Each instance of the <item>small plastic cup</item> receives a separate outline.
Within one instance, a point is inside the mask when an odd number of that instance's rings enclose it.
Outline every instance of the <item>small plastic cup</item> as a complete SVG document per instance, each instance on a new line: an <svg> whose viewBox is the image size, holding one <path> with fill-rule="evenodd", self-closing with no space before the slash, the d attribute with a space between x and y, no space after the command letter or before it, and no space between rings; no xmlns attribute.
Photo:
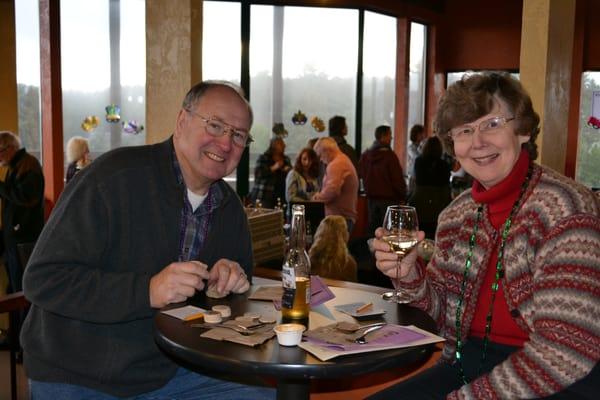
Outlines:
<svg viewBox="0 0 600 400"><path fill-rule="evenodd" d="M279 344L283 346L297 346L301 342L302 334L306 328L304 325L292 323L287 324L283 324L277 325L273 328L277 335L277 339Z"/></svg>

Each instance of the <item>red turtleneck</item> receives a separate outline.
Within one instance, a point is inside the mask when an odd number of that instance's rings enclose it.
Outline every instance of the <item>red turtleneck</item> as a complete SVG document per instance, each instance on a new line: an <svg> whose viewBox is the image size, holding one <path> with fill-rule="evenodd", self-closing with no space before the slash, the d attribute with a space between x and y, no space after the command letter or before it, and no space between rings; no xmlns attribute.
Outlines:
<svg viewBox="0 0 600 400"><path fill-rule="evenodd" d="M504 224L509 215L514 203L519 196L522 184L527 174L529 159L527 151L523 150L510 174L502 181L487 191L479 182L475 181L472 188L472 195L475 202L487 205L491 224L498 232L498 238L487 266L485 278L479 294L477 305L469 335L483 339L485 332L486 318L490 305L492 292L491 287L495 277L498 248L501 240L501 232ZM500 281L493 308L492 326L489 339L494 342L508 345L521 346L528 340L528 334L517 325L510 313L505 298L502 281Z"/></svg>

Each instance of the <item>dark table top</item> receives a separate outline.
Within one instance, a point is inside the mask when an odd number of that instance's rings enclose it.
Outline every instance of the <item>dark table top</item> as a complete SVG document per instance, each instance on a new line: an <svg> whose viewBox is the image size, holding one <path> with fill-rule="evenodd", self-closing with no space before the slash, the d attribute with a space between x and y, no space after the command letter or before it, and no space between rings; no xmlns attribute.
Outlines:
<svg viewBox="0 0 600 400"><path fill-rule="evenodd" d="M267 375L287 379L334 378L345 376L356 375L409 365L423 359L432 352L434 345L428 345L401 349L387 350L344 356L323 362L299 347L285 347L278 344L276 338L254 348L230 342L221 342L199 336L205 330L192 327L180 320L158 312L155 318L155 338L160 347L168 354L186 363L218 372ZM432 332L436 332L435 323L424 311L405 305L383 302L378 294L346 288L329 287L337 297L310 311L309 330L328 322L325 318L340 320L354 321L354 319L333 309L334 305L361 301L373 302L374 307L386 309L386 313L381 317L360 321L361 324L384 320L390 323L405 325L413 325ZM281 321L280 311L275 310L272 302L248 300L248 295L259 285L280 285L280 282L258 278L254 278L254 285L248 293L241 295L230 295L223 299L209 299L202 293L192 299L189 303L206 309L218 304L228 304L231 308L233 317L249 312L255 312Z"/></svg>

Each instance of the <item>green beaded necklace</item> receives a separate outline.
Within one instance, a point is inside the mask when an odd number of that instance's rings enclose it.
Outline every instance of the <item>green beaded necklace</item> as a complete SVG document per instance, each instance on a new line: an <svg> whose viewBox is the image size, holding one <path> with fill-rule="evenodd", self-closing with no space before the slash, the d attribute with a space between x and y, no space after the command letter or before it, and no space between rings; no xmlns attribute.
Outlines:
<svg viewBox="0 0 600 400"><path fill-rule="evenodd" d="M504 271L502 263L504 247L507 239L509 230L512 224L512 219L516 213L527 187L532 174L533 166L530 162L528 169L527 175L521 187L519 196L513 205L509 215L503 226L501 238L496 265L496 270L494 282L491 287L492 295L489 309L487 313L482 355L477 375L481 375L481 370L486 358L487 349L491 327L494 301L499 285L499 280L504 276ZM455 323L457 332L456 336L457 340L455 354L459 369L459 378L464 384L468 384L464 371L462 361L462 351L463 347L461 318L468 273L472 264L472 257L476 242L476 236L483 212L483 204L478 205L476 218L473 230L469 240L469 248L465 264L461 286L460 296L457 301L457 306Z"/></svg>

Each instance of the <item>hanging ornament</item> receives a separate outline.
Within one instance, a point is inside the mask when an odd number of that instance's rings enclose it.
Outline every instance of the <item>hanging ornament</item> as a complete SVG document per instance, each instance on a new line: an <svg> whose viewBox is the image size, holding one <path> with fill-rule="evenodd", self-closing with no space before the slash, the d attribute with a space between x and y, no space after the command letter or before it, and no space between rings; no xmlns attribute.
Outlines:
<svg viewBox="0 0 600 400"><path fill-rule="evenodd" d="M595 129L600 129L600 119L593 116L590 116L587 122L587 124L591 127Z"/></svg>
<svg viewBox="0 0 600 400"><path fill-rule="evenodd" d="M140 124L135 120L130 120L126 122L122 122L123 127L123 131L128 134L132 134L136 135L140 133L144 128L144 126Z"/></svg>
<svg viewBox="0 0 600 400"><path fill-rule="evenodd" d="M120 107L114 104L109 105L105 107L106 112L106 116L105 118L107 122L111 123L115 123L119 122L121 118L120 113Z"/></svg>
<svg viewBox="0 0 600 400"><path fill-rule="evenodd" d="M298 110L298 112L293 115L292 120L293 124L296 125L303 125L307 122L307 118L305 114L300 110Z"/></svg>
<svg viewBox="0 0 600 400"><path fill-rule="evenodd" d="M591 105L591 111L590 116L587 122L589 126L595 129L600 129L600 91L595 90L592 92Z"/></svg>
<svg viewBox="0 0 600 400"><path fill-rule="evenodd" d="M81 125L82 130L88 133L92 131L96 128L97 128L100 122L99 118L97 116L93 115L94 116L89 116L85 117Z"/></svg>
<svg viewBox="0 0 600 400"><path fill-rule="evenodd" d="M311 120L311 125L315 130L315 131L319 132L319 133L324 131L325 129L325 125L323 120L316 116L314 116Z"/></svg>

